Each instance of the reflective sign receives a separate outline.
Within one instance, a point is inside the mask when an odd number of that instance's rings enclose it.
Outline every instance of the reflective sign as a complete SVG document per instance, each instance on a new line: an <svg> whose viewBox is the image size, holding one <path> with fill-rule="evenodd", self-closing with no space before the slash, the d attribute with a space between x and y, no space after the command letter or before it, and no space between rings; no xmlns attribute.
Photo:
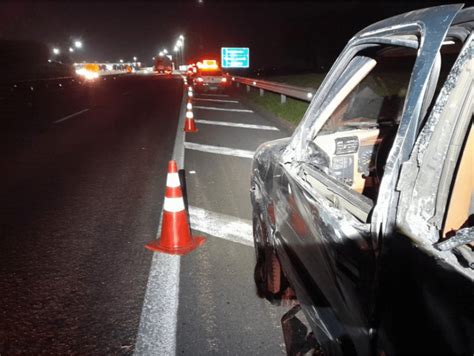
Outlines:
<svg viewBox="0 0 474 356"><path fill-rule="evenodd" d="M234 48L224 47L221 50L221 66L224 68L249 68L249 48L238 47Z"/></svg>

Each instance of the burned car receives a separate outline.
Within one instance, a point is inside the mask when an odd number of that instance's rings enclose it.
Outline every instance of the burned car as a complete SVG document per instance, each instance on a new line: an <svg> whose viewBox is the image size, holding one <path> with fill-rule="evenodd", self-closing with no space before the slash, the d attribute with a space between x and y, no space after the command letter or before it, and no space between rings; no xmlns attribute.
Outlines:
<svg viewBox="0 0 474 356"><path fill-rule="evenodd" d="M254 156L251 187L256 255L255 279L258 295L276 304L287 302L298 303L281 319L288 353L294 354L312 349L327 355L352 354L474 354L474 231L473 224L474 202L474 135L472 127L474 100L474 46L473 41L474 9L457 4L418 10L375 23L357 34L351 39L329 72L292 137L266 143L260 146Z"/></svg>

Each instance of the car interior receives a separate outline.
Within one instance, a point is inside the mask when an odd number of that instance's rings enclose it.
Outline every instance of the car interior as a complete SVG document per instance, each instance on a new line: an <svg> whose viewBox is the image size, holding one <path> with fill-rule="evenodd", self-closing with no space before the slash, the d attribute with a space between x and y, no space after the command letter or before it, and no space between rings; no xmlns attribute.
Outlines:
<svg viewBox="0 0 474 356"><path fill-rule="evenodd" d="M335 180L345 188L359 195L360 201L366 205L364 213L354 214L364 221L376 201L387 158L394 141L403 112L406 95L417 54L417 49L397 46L379 46L365 49L356 55L371 58L375 61L375 65L354 87L329 116L309 145L309 165L321 172L330 180ZM449 41L442 47L439 66L439 70L433 80L436 86L430 90L432 98L436 98L463 44ZM430 105L423 110L427 113L435 101L431 100Z"/></svg>

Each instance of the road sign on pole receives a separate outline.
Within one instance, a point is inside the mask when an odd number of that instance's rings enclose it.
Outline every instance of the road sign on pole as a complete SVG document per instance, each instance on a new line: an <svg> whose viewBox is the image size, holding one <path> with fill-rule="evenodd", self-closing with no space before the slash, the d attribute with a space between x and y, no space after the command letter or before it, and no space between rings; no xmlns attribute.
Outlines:
<svg viewBox="0 0 474 356"><path fill-rule="evenodd" d="M232 47L234 48L226 47L221 47L221 64L222 68L249 68L249 48L239 47Z"/></svg>

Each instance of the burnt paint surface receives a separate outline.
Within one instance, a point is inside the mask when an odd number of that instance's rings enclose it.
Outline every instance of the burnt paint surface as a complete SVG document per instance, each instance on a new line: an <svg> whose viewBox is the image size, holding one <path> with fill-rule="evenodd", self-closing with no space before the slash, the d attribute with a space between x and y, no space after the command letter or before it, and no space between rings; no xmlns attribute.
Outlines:
<svg viewBox="0 0 474 356"><path fill-rule="evenodd" d="M265 241L277 251L285 274L295 291L313 331L326 354L371 354L383 352L390 354L444 354L449 353L472 354L474 350L472 339L473 331L472 282L442 261L434 259L404 236L396 234L394 229L382 228L380 240L383 246L378 245L378 241L372 241L365 226L356 223L321 197L311 195L305 182L295 178L304 163L305 138L314 123L315 114L321 109L325 83L315 97L303 121L290 141L282 140L264 144L257 151L254 160L254 173L252 179L254 212L257 216L260 210L271 211L271 218L266 219L268 237L256 236L256 242ZM398 171L393 163L405 158L412 148L420 117L422 97L436 54L452 19L461 6L452 5L408 14L373 25L355 37L364 37L364 32L383 43L383 36L400 32L399 22L407 21L407 30L412 30L417 24L422 27L426 37L412 87L394 151L386 169L391 179L386 179L380 204L396 209L397 195L394 191ZM378 235L379 227L392 226L393 214L379 213L371 227ZM330 82L336 78L337 70L333 70L324 82Z"/></svg>
<svg viewBox="0 0 474 356"><path fill-rule="evenodd" d="M254 181L260 186L262 206L273 204L275 225L266 231L276 231L271 242L277 251L285 272L297 294L304 311L323 349L329 354L370 354L369 319L370 302L375 266L374 252L366 231L342 227L343 223L347 225L346 217L338 213L307 193L307 189L294 180L275 159L287 141L278 141L259 149L259 154L255 161L255 169L264 174Z"/></svg>

